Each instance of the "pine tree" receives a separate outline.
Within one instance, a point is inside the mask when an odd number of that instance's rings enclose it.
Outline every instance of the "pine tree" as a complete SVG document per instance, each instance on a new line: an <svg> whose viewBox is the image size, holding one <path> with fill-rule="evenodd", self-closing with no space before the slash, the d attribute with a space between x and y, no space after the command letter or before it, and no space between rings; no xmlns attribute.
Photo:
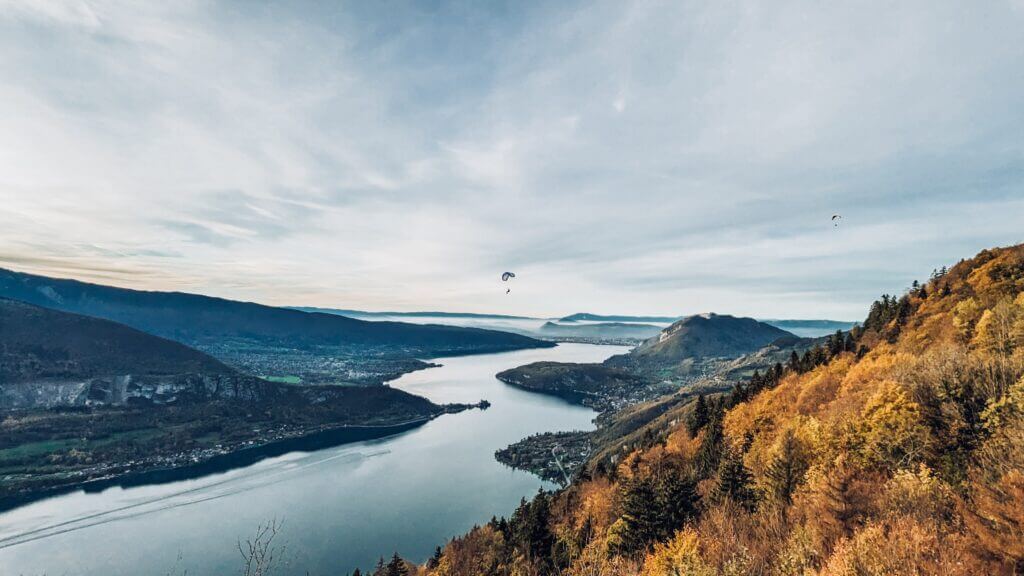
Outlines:
<svg viewBox="0 0 1024 576"><path fill-rule="evenodd" d="M791 353L790 358L787 365L787 368L794 372L800 372L800 357L796 350L792 350Z"/></svg>
<svg viewBox="0 0 1024 576"><path fill-rule="evenodd" d="M853 331L848 331L845 336L843 349L847 352L855 352L856 348L856 340L853 335Z"/></svg>
<svg viewBox="0 0 1024 576"><path fill-rule="evenodd" d="M659 538L661 531L661 521L659 517L657 494L650 479L643 477L635 477L626 483L622 495L622 504L623 512L621 517L625 528L622 534L622 551L628 554L632 554L643 550L651 543Z"/></svg>
<svg viewBox="0 0 1024 576"><path fill-rule="evenodd" d="M384 574L387 576L408 576L409 572L404 560L402 560L396 552L388 563Z"/></svg>
<svg viewBox="0 0 1024 576"><path fill-rule="evenodd" d="M699 498L696 479L691 475L673 467L657 481L657 504L661 514L658 530L660 540L664 540L670 537L689 520L696 515Z"/></svg>
<svg viewBox="0 0 1024 576"><path fill-rule="evenodd" d="M442 557L442 550L440 546L437 546L432 557L428 559L426 565L428 569L435 569L439 564Z"/></svg>
<svg viewBox="0 0 1024 576"><path fill-rule="evenodd" d="M688 421L688 429L691 436L694 436L707 424L709 416L709 408L705 396L701 393L697 399L693 410Z"/></svg>
<svg viewBox="0 0 1024 576"><path fill-rule="evenodd" d="M729 500L751 511L756 507L756 494L752 486L752 475L743 463L742 456L738 451L729 450L723 458L720 465L718 481L713 494L715 500L720 502Z"/></svg>
<svg viewBox="0 0 1024 576"><path fill-rule="evenodd" d="M720 413L716 412L712 416L705 428L705 434L696 455L698 478L709 478L718 468L721 460L724 435Z"/></svg>
<svg viewBox="0 0 1024 576"><path fill-rule="evenodd" d="M777 501L785 506L791 503L793 494L803 479L808 467L808 458L797 438L791 430L787 430L781 440L779 451L770 463L765 472L770 493Z"/></svg>
<svg viewBox="0 0 1024 576"><path fill-rule="evenodd" d="M519 508L515 511L509 524L513 543L529 561L543 565L549 564L554 538L549 528L550 516L550 496L541 489L533 500L529 502L523 501Z"/></svg>

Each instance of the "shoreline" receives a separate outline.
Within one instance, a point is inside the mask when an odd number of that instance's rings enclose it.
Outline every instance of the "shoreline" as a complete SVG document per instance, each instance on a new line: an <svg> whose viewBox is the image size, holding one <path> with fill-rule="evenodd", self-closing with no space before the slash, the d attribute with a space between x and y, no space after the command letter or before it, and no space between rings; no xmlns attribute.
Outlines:
<svg viewBox="0 0 1024 576"><path fill-rule="evenodd" d="M392 424L357 424L333 426L268 440L261 443L243 444L211 454L201 455L210 449L187 452L176 455L183 463L179 465L158 465L103 475L76 482L0 497L0 513L8 512L32 503L80 490L89 493L99 492L117 486L124 488L152 484L160 484L202 477L257 463L263 460L298 451L314 451L352 443L395 436L415 429L442 415L460 412L463 408Z"/></svg>

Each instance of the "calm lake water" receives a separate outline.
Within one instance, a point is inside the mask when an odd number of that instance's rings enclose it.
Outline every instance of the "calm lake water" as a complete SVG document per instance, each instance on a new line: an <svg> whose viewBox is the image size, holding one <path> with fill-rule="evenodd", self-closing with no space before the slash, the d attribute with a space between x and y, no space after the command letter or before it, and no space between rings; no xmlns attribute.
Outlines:
<svg viewBox="0 0 1024 576"><path fill-rule="evenodd" d="M220 576L240 573L237 541L251 535L259 524L274 519L283 523L279 538L289 564L277 573L284 575L342 576L355 568L370 569L378 557L395 551L412 560L424 561L437 545L496 515L508 515L522 498L550 485L529 474L504 467L493 459L494 451L535 432L592 428L593 411L557 399L508 387L493 378L498 371L536 361L596 362L625 351L627 347L562 344L557 348L441 359L442 367L407 374L391 385L440 403L490 401L492 408L446 415L403 434L308 452L292 452L239 468L195 478L159 484L111 488L95 493L75 492L43 500L0 514L0 575L95 575L112 576L171 575Z"/></svg>

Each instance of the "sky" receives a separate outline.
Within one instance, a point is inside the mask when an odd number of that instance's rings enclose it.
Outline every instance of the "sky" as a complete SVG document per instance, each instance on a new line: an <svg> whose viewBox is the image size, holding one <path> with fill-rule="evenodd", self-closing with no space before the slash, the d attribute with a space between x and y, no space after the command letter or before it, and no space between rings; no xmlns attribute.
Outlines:
<svg viewBox="0 0 1024 576"><path fill-rule="evenodd" d="M142 289L187 291L272 304L383 310L444 310L556 316L576 312L677 315L710 311L762 317L862 319L871 301L987 247L1024 243L1024 0L845 2L792 1L418 2L0 0L0 267ZM499 275L515 271L509 295Z"/></svg>

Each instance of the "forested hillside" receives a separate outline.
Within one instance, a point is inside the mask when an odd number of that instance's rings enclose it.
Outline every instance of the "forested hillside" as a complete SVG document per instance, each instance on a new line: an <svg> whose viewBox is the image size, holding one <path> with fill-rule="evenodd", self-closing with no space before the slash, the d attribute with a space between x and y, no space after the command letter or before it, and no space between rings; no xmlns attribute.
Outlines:
<svg viewBox="0 0 1024 576"><path fill-rule="evenodd" d="M863 326L751 379L732 393L691 402L683 416L648 430L609 462L597 463L568 490L525 502L510 519L494 520L447 544L420 572L434 576L567 574L575 576L788 575L1021 574L1024 566L1024 245L982 252L898 296L884 296L872 305Z"/></svg>

